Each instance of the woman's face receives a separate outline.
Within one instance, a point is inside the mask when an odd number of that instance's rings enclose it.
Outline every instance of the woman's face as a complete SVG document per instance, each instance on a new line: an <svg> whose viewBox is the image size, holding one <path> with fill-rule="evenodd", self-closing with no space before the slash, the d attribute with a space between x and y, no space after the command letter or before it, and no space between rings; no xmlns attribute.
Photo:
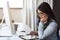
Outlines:
<svg viewBox="0 0 60 40"><path fill-rule="evenodd" d="M47 21L48 17L49 16L45 13L39 10L38 11L38 15L40 18L40 20L44 22Z"/></svg>

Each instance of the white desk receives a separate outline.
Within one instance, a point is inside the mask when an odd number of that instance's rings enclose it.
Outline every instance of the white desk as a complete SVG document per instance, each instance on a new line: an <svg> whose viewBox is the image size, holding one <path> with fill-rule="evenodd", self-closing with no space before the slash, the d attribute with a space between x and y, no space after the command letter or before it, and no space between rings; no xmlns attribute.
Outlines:
<svg viewBox="0 0 60 40"><path fill-rule="evenodd" d="M11 35L11 37L1 37L0 40L23 40L26 39L24 40L35 39L35 36L27 35L25 34L29 34L31 32L31 28L28 26L22 23L13 23L13 25L15 25L19 26L18 27L16 32L17 36L15 35L16 36ZM25 33L23 32L20 31L25 31ZM19 39L19 35L20 36L22 37L20 37ZM5 25L4 23L3 27ZM23 37L21 38L25 38L23 39L20 38ZM15 27L16 26L14 26L14 27ZM7 31L7 30L6 29L6 31ZM2 32L2 31L1 30L1 32ZM3 32L3 34L4 34L4 33ZM22 36L21 35L24 35Z"/></svg>
<svg viewBox="0 0 60 40"><path fill-rule="evenodd" d="M0 40L24 40L20 38L16 35L13 35L10 37L0 37Z"/></svg>
<svg viewBox="0 0 60 40"><path fill-rule="evenodd" d="M21 23L15 23L13 24L18 26L16 34L19 36L21 36L19 37L25 40L34 39L38 38L36 36L28 35L26 34L28 34L32 31L30 27L28 25ZM26 32L21 32L21 31L25 31Z"/></svg>
<svg viewBox="0 0 60 40"><path fill-rule="evenodd" d="M38 38L39 37L32 35L34 36L30 35L21 35L23 36L20 35L19 37L25 40L37 40Z"/></svg>

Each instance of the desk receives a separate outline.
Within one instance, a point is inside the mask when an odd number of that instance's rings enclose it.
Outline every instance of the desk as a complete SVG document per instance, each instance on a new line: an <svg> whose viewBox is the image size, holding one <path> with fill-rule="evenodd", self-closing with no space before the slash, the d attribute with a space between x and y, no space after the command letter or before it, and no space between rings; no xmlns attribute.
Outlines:
<svg viewBox="0 0 60 40"><path fill-rule="evenodd" d="M28 40L38 40L38 37L34 35L21 35L19 36L21 39Z"/></svg>
<svg viewBox="0 0 60 40"><path fill-rule="evenodd" d="M2 36L1 35L0 40L24 40L20 38L16 35L11 35L13 36Z"/></svg>
<svg viewBox="0 0 60 40"><path fill-rule="evenodd" d="M5 40L5 39L8 40L8 39L11 40L22 40L21 38L23 38L23 40L30 40L35 39L36 39L36 36L28 35L26 34L29 34L31 30L32 29L28 26L24 24L20 23L14 23L12 24L16 26L13 27L18 27L18 29L16 33L19 35L15 36L11 35L8 33L7 32L8 36L12 36L10 37L1 37L0 39ZM8 26L4 24L3 27L4 25L3 29L5 29L5 26ZM24 32L20 33L22 32L20 31L25 31L25 34ZM1 31L0 29L1 33L3 30ZM7 31L6 29L5 33ZM7 34L2 33L5 34L3 36ZM9 30L8 32L10 32ZM8 27L7 28L8 30ZM20 39L19 38L20 36Z"/></svg>
<svg viewBox="0 0 60 40"><path fill-rule="evenodd" d="M34 35L28 35L32 31L31 28L27 25L22 23L14 23L15 26L18 26L16 27L17 28L16 34L21 38L25 40L32 40L32 39L37 39L37 36ZM17 27L18 27L18 28ZM22 31L23 31L23 32Z"/></svg>

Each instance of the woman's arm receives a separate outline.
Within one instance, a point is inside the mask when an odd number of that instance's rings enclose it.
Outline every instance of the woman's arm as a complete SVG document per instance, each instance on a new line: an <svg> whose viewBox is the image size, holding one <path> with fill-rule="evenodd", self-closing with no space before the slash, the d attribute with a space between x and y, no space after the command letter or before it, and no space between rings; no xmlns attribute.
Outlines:
<svg viewBox="0 0 60 40"><path fill-rule="evenodd" d="M38 29L38 33L39 39L43 39L42 37L43 35L43 31L44 33L43 29L44 25L43 22L40 21Z"/></svg>
<svg viewBox="0 0 60 40"><path fill-rule="evenodd" d="M38 35L39 32L40 36L38 37L42 36L43 32L42 34L43 30L43 23L41 21L39 24L38 30L40 31L36 32L38 31L32 31L31 30L30 35Z"/></svg>
<svg viewBox="0 0 60 40"><path fill-rule="evenodd" d="M42 26L43 25L42 22L39 24L40 25L38 29L40 29L38 30L39 37L40 39L44 39L45 37L47 37L52 34L52 33L55 32L55 30L57 29L57 23L56 22L52 22L48 25L48 27L43 31L43 28L42 27L44 27ZM42 24L42 25L41 25Z"/></svg>
<svg viewBox="0 0 60 40"><path fill-rule="evenodd" d="M55 22L51 22L48 26L44 32L43 37L42 35L43 38L47 37L52 34L57 30L57 23Z"/></svg>

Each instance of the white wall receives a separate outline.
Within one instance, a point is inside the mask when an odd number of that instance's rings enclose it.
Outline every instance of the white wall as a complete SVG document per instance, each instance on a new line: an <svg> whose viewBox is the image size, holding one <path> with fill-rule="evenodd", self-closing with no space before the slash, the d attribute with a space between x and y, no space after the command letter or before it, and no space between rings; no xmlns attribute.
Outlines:
<svg viewBox="0 0 60 40"><path fill-rule="evenodd" d="M12 16L12 20L14 20L16 22L22 22L22 18L21 14L23 9L17 8L12 8L10 9L10 13ZM0 8L0 19L4 18L3 17L3 10L4 9Z"/></svg>

